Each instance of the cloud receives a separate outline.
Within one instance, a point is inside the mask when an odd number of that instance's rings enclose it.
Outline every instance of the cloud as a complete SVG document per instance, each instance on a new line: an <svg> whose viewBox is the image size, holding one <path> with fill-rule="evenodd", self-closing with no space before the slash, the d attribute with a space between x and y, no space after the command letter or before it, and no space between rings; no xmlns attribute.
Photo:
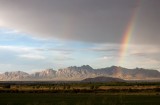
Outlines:
<svg viewBox="0 0 160 105"><path fill-rule="evenodd" d="M139 27L134 30L133 35L133 41L141 43L159 43L158 39L160 39L159 35L160 31L158 27L160 27L160 24L158 24L159 18L158 19L160 10L159 7L160 2L156 0L147 0L143 3L137 6L137 0L78 0L36 0L14 0L16 1L8 0L0 0L0 27L6 27L17 30L33 35L37 37L42 37L43 39L48 38L56 38L68 40L75 40L87 42L102 43L120 43L122 39L122 36L132 15L135 8L140 8L137 18L139 19L134 22L139 24L134 27ZM145 25L149 23L152 24ZM150 14L149 16L146 14ZM153 42L152 37L154 40Z"/></svg>
<svg viewBox="0 0 160 105"><path fill-rule="evenodd" d="M137 46L139 45L135 46L136 45L132 46L129 48L129 55L134 56L139 56L140 58L140 56L144 57L148 57L152 55L156 56L157 57L158 57L157 54L159 55L160 51L160 48L157 46L149 45L145 45Z"/></svg>
<svg viewBox="0 0 160 105"><path fill-rule="evenodd" d="M118 44L111 44L105 43L107 44L103 43L105 44L95 44L90 48L86 50L88 50L96 52L119 52L120 49L120 45Z"/></svg>
<svg viewBox="0 0 160 105"><path fill-rule="evenodd" d="M16 52L27 52L25 53L32 51L34 49L32 47L20 46L9 46L11 45L5 46L6 45L2 46L4 45L0 45L0 50L6 50Z"/></svg>
<svg viewBox="0 0 160 105"><path fill-rule="evenodd" d="M120 50L117 48L92 48L89 50L93 51L98 52L118 52Z"/></svg>
<svg viewBox="0 0 160 105"><path fill-rule="evenodd" d="M60 48L38 48L34 50L41 51L47 51L60 52L65 54L66 53L67 54L68 52L68 54L72 52L74 52L74 50L73 49L63 48L64 49Z"/></svg>
<svg viewBox="0 0 160 105"><path fill-rule="evenodd" d="M0 58L1 58L0 62L10 64L16 64L18 65L19 63L23 63L22 64L26 62L25 60L27 60L27 59L31 61L32 60L41 60L46 58L44 53L43 53L36 51L34 47L18 46L0 46Z"/></svg>
<svg viewBox="0 0 160 105"><path fill-rule="evenodd" d="M17 30L8 30L10 31L6 31L3 33L8 34L15 34L20 32Z"/></svg>
<svg viewBox="0 0 160 105"><path fill-rule="evenodd" d="M141 52L137 53L133 53L130 55L137 56L146 56L146 53L141 53L143 52L139 53Z"/></svg>
<svg viewBox="0 0 160 105"><path fill-rule="evenodd" d="M149 58L144 58L140 60L135 61L133 64L130 64L134 66L137 65L135 66L145 68L149 69L160 70L160 65L159 67L160 61L155 59Z"/></svg>
<svg viewBox="0 0 160 105"><path fill-rule="evenodd" d="M19 53L42 53L46 52L51 51L59 53L66 55L71 53L75 51L73 49L63 48L64 49L60 48L45 48L33 47L21 46L17 46L7 45L9 46L4 45L0 45L0 50L4 50L11 51Z"/></svg>
<svg viewBox="0 0 160 105"><path fill-rule="evenodd" d="M50 68L54 66L55 69L60 68L56 66L58 66L60 62L71 60L74 60L71 56L70 54L65 54L61 52L59 52L41 51L35 50L39 48L38 47L34 47L18 46L2 46L1 44L0 49L0 66L1 64L4 66L1 66L0 71L6 71L21 70L30 71L34 69L43 69ZM62 65L64 65L69 62L65 62L65 64L62 63Z"/></svg>
<svg viewBox="0 0 160 105"><path fill-rule="evenodd" d="M113 49L115 48L111 49L101 49L97 48L99 49L91 49L94 51L107 52L116 52L120 50L117 49Z"/></svg>
<svg viewBox="0 0 160 105"><path fill-rule="evenodd" d="M73 60L75 59L68 56L58 56L60 57L55 57L55 60L58 61L63 62L64 61L68 61Z"/></svg>
<svg viewBox="0 0 160 105"><path fill-rule="evenodd" d="M102 61L106 60L108 61L109 60L114 59L110 56L104 56L100 57L96 60L104 60Z"/></svg>
<svg viewBox="0 0 160 105"><path fill-rule="evenodd" d="M47 59L45 57L41 55L31 54L26 54L22 55L18 55L19 57L27 59L36 60L42 60Z"/></svg>

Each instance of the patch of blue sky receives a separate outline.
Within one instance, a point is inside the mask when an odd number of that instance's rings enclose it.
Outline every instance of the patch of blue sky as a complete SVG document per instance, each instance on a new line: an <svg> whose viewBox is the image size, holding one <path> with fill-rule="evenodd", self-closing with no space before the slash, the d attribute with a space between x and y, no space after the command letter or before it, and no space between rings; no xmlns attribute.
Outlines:
<svg viewBox="0 0 160 105"><path fill-rule="evenodd" d="M34 42L36 41L34 40L28 36L21 33L17 33L19 32L15 33L10 31L11 32L8 31L0 30L0 44L3 45L13 45L11 46L16 45L23 45L21 46L25 45L23 46L27 45L28 46L34 45L38 42Z"/></svg>
<svg viewBox="0 0 160 105"><path fill-rule="evenodd" d="M47 39L43 40L43 38L37 38L34 36L23 33L13 30L1 28L0 31L0 45L5 45L20 46L37 47L44 48L42 47L47 48L62 48L60 49L67 48L74 49L76 50L88 48L93 46L94 45L90 43L86 43L73 41L60 40L54 39Z"/></svg>

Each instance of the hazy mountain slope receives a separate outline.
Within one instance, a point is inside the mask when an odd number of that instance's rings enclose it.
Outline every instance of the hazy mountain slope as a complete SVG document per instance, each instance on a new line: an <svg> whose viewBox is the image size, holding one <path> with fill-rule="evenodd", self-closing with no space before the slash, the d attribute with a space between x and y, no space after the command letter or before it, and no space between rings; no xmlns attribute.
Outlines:
<svg viewBox="0 0 160 105"><path fill-rule="evenodd" d="M30 79L37 80L37 79L40 80L47 80L54 79L56 76L56 71L52 69L49 69L39 72L32 73L30 76Z"/></svg>
<svg viewBox="0 0 160 105"><path fill-rule="evenodd" d="M76 67L76 66L66 68L64 69L59 69L56 74L58 75L56 76L60 79L69 79L72 80L70 79L77 80L78 80L93 76L95 76L94 70L95 71L94 69L87 65L85 66L86 65L80 67Z"/></svg>
<svg viewBox="0 0 160 105"><path fill-rule="evenodd" d="M101 69L96 69L99 71L95 71L101 75L102 74L104 76L108 76L120 78L125 79L147 79L156 78L160 78L160 72L156 70L151 70L140 68L130 69L114 66L110 67Z"/></svg>
<svg viewBox="0 0 160 105"><path fill-rule="evenodd" d="M13 80L24 80L29 77L29 74L21 71L15 71L13 72L6 72L0 75L0 80L4 80L8 81Z"/></svg>

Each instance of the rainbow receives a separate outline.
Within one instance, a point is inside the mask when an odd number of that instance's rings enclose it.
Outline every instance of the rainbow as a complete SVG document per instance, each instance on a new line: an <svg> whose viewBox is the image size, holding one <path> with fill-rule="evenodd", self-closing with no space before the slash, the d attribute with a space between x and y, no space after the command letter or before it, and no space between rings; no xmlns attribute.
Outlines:
<svg viewBox="0 0 160 105"><path fill-rule="evenodd" d="M118 61L118 65L120 66L124 64L126 53L127 55L129 43L131 38L132 34L133 31L135 26L135 22L137 15L138 8L135 8L132 13L131 17L126 28L122 37L122 40L119 53L118 55L119 55ZM141 3L140 2L140 0L137 0L137 4Z"/></svg>

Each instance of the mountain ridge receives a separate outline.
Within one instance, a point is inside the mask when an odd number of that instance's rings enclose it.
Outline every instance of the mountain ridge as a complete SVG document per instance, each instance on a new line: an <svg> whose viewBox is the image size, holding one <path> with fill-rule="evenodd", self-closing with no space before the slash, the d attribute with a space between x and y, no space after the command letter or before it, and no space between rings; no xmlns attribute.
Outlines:
<svg viewBox="0 0 160 105"><path fill-rule="evenodd" d="M32 73L30 74L22 71L6 72L0 74L0 81L37 81L53 81L51 80L58 81L73 81L82 80L88 78L94 78L100 76L110 77L122 79L127 80L143 80L160 79L160 72L157 70L152 70L140 68L130 69L125 68L117 66L105 67L107 68L94 69L90 66L88 65L84 65L80 67L75 66L71 66L66 68L57 70L57 71L52 69L48 69L37 72Z"/></svg>

